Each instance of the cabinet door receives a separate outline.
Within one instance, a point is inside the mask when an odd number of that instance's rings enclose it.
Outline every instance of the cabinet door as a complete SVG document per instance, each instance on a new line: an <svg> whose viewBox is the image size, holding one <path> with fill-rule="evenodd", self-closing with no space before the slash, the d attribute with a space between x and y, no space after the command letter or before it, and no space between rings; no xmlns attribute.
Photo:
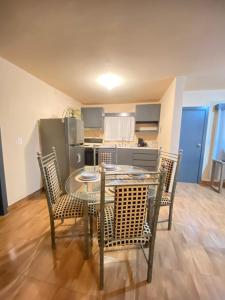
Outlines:
<svg viewBox="0 0 225 300"><path fill-rule="evenodd" d="M104 120L103 113L104 112L102 107L83 107L85 108L81 108L82 117L84 122L84 128L103 128L104 124Z"/></svg>
<svg viewBox="0 0 225 300"><path fill-rule="evenodd" d="M161 105L159 104L145 104L143 105L137 105L136 108L136 122L159 122L160 118L160 111Z"/></svg>
<svg viewBox="0 0 225 300"><path fill-rule="evenodd" d="M149 171L156 171L158 158L158 151L156 150L151 150L147 149L143 150L141 149L139 150L135 150L133 151L132 160L133 158L132 164L135 166L143 168L148 170Z"/></svg>
<svg viewBox="0 0 225 300"><path fill-rule="evenodd" d="M129 149L123 149L119 148L118 151L118 155L117 160L119 165L132 165L132 158L133 150Z"/></svg>

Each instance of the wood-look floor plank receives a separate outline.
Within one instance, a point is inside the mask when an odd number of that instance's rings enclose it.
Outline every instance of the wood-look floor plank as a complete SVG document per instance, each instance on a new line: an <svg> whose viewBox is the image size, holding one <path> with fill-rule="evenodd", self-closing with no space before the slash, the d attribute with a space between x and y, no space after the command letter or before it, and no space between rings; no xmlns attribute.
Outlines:
<svg viewBox="0 0 225 300"><path fill-rule="evenodd" d="M179 183L175 200L173 228L170 232L166 230L166 224L159 224L157 233L154 266L152 284L146 284L146 277L147 267L141 250L136 250L109 252L105 253L105 291L98 291L99 249L95 238L92 257L86 262L83 257L83 237L78 235L83 232L83 224L81 219L74 224L73 220L67 221L62 225L58 222L57 231L58 235L74 234L77 236L57 239L57 250L52 252L49 230L49 221L46 201L44 195L31 200L25 200L9 211L8 215L0 218L0 299L43 299L94 299L117 299L190 300L225 299L225 193L219 194L212 191L207 187L194 184L187 184ZM167 211L167 207L160 210L160 218L165 218Z"/></svg>

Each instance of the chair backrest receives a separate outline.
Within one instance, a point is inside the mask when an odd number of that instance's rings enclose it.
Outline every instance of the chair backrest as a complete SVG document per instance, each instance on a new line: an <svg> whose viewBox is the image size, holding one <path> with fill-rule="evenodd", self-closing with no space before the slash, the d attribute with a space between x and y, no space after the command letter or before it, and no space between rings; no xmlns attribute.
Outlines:
<svg viewBox="0 0 225 300"><path fill-rule="evenodd" d="M43 157L41 153L37 153L37 156L41 172L43 178L44 184L47 194L47 196L48 204L51 205L55 203L58 197L60 197L62 193L62 187L61 182L58 165L56 153L54 146L52 149L53 149L52 153L49 154L44 156Z"/></svg>
<svg viewBox="0 0 225 300"><path fill-rule="evenodd" d="M115 145L115 148L105 149L100 149L98 153L98 164L104 163L107 164L113 164L113 163L117 164L117 148Z"/></svg>
<svg viewBox="0 0 225 300"><path fill-rule="evenodd" d="M153 240L155 239L160 206L165 177L165 170L158 172L144 172L147 179L138 180L132 179L132 176L127 176L126 174L120 175L115 173L112 175L105 173L104 168L100 168L101 178L101 190L100 213L100 244L104 244L104 217L105 211L104 212L105 199L105 187L110 187L110 181L115 183L115 175L116 177L115 195L114 204L114 213L113 226L111 229L115 240L120 240L120 245L124 244L123 240L135 238L139 240L143 235L145 227L145 223L147 220L147 207L149 192L153 190L153 197L151 194L151 201L155 202L153 212L153 217L151 221L151 232ZM154 248L154 241L152 245Z"/></svg>
<svg viewBox="0 0 225 300"><path fill-rule="evenodd" d="M167 192L171 192L173 188L174 184L176 184L176 183L178 172L179 167L182 155L182 151L178 151L180 152L178 154L170 153L160 150L159 166L159 170L160 169L164 168L166 170L166 174L164 187L164 191Z"/></svg>
<svg viewBox="0 0 225 300"><path fill-rule="evenodd" d="M112 152L100 152L98 158L98 160L99 164L104 163L108 164L112 164Z"/></svg>
<svg viewBox="0 0 225 300"><path fill-rule="evenodd" d="M148 190L149 186L147 185L135 186L116 186L115 191L114 214L114 235L115 239L124 239L136 237L143 235L144 225L146 218L146 209L147 205Z"/></svg>

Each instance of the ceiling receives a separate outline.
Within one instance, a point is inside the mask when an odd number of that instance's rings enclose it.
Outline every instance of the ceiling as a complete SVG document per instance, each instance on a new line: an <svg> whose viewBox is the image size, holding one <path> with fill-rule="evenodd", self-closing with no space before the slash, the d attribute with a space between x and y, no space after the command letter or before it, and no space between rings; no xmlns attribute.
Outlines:
<svg viewBox="0 0 225 300"><path fill-rule="evenodd" d="M175 76L187 76L186 89L210 89L225 88L225 0L219 0L173 0L169 1L159 0L122 0L118 1L90 0L46 0L42 1L34 0L0 0L0 55L55 87L85 104L141 102L159 99ZM104 72L113 72L124 78L124 84L108 92L96 83L96 78Z"/></svg>

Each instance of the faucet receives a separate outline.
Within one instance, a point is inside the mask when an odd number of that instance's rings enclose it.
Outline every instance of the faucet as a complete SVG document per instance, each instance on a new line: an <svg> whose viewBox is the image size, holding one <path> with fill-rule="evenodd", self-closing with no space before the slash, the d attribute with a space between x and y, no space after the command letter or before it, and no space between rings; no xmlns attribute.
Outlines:
<svg viewBox="0 0 225 300"><path fill-rule="evenodd" d="M125 145L125 141L123 137L122 139L122 147L126 146Z"/></svg>

